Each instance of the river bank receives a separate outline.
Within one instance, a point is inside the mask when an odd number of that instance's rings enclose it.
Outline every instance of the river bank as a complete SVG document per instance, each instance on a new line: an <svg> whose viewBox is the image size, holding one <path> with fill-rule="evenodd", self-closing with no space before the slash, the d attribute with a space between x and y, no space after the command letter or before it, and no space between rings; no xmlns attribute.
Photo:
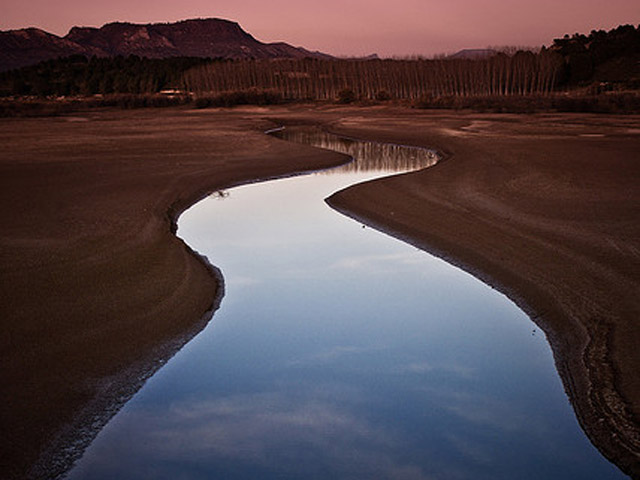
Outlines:
<svg viewBox="0 0 640 480"><path fill-rule="evenodd" d="M218 279L193 252L171 233L178 213L209 192L248 181L344 163L342 155L286 144L261 133L272 124L247 113L199 113L179 109L160 111L103 111L77 117L2 120L0 168L3 227L1 238L2 315L1 366L2 478L51 477L63 471L78 450L61 454L62 447L87 443L124 400L132 395L146 378L207 323L219 289Z"/></svg>
<svg viewBox="0 0 640 480"><path fill-rule="evenodd" d="M640 138L637 118L619 117L540 115L524 119L507 116L395 116L338 120L329 127L333 131L358 137L439 147L450 159L429 170L352 187L331 197L328 203L344 213L391 233L462 267L508 295L545 331L553 349L557 368L583 429L602 453L633 477L640 475L640 358L637 348L640 338L638 293L640 289L640 227L637 221L640 210L639 167Z"/></svg>
<svg viewBox="0 0 640 480"><path fill-rule="evenodd" d="M66 465L49 463L40 456L49 448L55 458L60 447L76 441L79 427L94 435L109 414L177 349L205 325L219 286L210 270L171 232L177 214L207 193L252 180L343 163L341 155L270 139L261 132L277 123L325 124L332 131L356 137L439 148L449 159L429 170L349 188L331 199L331 205L457 263L508 294L542 326L552 344L557 366L582 426L599 449L627 471L638 475L638 332L639 202L640 118L558 115L521 116L439 113L382 107L334 107L315 110L299 106L196 112L186 109L129 112L103 111L69 118L2 120L1 205L4 222L2 237L2 375L2 448L3 476L21 478L35 465L34 475L63 471Z"/></svg>

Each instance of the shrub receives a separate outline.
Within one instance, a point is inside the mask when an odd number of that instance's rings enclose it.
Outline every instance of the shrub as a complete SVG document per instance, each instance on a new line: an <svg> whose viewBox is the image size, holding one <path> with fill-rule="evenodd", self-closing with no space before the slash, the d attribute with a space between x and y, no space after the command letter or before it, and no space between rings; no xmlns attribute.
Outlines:
<svg viewBox="0 0 640 480"><path fill-rule="evenodd" d="M352 89L346 88L339 91L337 101L341 104L348 104L354 102L356 99L356 95L355 93Z"/></svg>
<svg viewBox="0 0 640 480"><path fill-rule="evenodd" d="M195 101L196 108L221 107L232 107L238 105L270 105L283 103L283 97L279 92L268 90L249 89L245 90L225 92L211 96L200 96Z"/></svg>
<svg viewBox="0 0 640 480"><path fill-rule="evenodd" d="M384 90L381 90L376 93L375 98L376 100L381 101L386 101L391 100L392 96L391 95L388 91Z"/></svg>
<svg viewBox="0 0 640 480"><path fill-rule="evenodd" d="M451 96L432 97L428 95L422 97L413 105L417 108L444 109L471 109L475 111L501 113L529 113L552 110L560 112L591 113L633 113L640 112L640 96L632 93L605 93L598 95L556 95L552 96L540 95L506 95L457 97Z"/></svg>

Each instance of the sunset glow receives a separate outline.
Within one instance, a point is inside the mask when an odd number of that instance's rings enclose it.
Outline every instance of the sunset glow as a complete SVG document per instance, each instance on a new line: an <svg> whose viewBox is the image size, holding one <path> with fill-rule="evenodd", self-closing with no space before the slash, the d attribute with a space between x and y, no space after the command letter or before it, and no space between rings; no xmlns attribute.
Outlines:
<svg viewBox="0 0 640 480"><path fill-rule="evenodd" d="M609 29L621 24L640 24L640 7L637 0L611 0L605 3L598 0L570 0L559 2L550 0L528 1L488 0L481 2L469 0L404 0L393 2L378 0L326 0L322 2L303 2L288 0L274 0L267 2L255 0L207 2L203 0L139 2L120 0L105 3L64 0L57 2L4 0L0 29L7 30L34 26L62 36L73 26L99 26L116 20L138 23L171 22L189 18L219 17L236 21L247 31L263 42L285 41L291 44L336 55L362 55L377 53L382 56L449 53L465 48L480 48L505 45L528 46L547 45L565 33L588 32L594 29Z"/></svg>

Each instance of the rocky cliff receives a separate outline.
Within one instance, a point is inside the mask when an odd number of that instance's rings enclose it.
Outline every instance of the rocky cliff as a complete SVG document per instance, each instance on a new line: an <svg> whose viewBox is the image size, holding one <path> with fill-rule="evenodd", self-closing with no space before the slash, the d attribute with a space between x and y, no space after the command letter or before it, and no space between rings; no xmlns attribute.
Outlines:
<svg viewBox="0 0 640 480"><path fill-rule="evenodd" d="M44 60L78 54L89 56L100 56L135 55L153 58L164 58L180 56L223 58L302 58L306 57L329 58L329 55L313 52L284 43L264 43L257 40L251 35L243 30L238 23L226 20L213 18L187 20L174 23L153 24L109 23L100 28L84 27L73 27L67 35L62 37L34 28L0 32L0 71L31 65Z"/></svg>

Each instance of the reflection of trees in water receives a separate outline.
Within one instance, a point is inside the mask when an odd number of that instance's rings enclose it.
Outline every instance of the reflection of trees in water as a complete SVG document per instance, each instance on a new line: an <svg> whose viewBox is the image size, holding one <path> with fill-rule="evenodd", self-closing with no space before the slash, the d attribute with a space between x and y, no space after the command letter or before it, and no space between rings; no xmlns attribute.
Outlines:
<svg viewBox="0 0 640 480"><path fill-rule="evenodd" d="M294 129L278 130L272 133L279 138L293 142L307 144L336 151L350 155L356 160L340 168L347 171L378 171L399 172L417 170L431 166L438 162L438 158L434 151L425 148L350 139L327 133L317 129Z"/></svg>

